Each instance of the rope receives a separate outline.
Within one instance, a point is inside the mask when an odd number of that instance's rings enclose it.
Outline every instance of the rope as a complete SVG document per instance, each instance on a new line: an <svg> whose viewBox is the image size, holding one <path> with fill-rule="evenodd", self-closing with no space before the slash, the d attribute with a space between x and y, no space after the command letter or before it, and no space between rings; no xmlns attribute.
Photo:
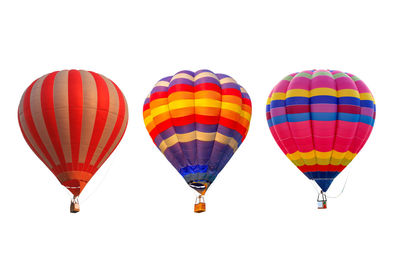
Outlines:
<svg viewBox="0 0 400 267"><path fill-rule="evenodd" d="M347 175L346 176L345 181L340 192L336 195L335 196L329 195L326 194L327 198L337 198L342 195L347 184L348 179L350 175L350 172L352 168L352 166L347 166L346 171L347 171ZM321 190L314 180L310 180L309 178L309 180L312 184L316 191L318 195L320 194Z"/></svg>

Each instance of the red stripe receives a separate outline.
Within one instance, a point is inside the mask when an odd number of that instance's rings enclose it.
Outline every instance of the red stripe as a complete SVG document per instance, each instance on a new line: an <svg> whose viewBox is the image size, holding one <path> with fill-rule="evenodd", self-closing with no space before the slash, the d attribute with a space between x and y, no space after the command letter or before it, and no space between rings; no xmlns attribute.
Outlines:
<svg viewBox="0 0 400 267"><path fill-rule="evenodd" d="M247 129L240 124L235 121L222 117L220 117L220 119L219 124L224 126L233 130L235 130L243 136L246 134Z"/></svg>
<svg viewBox="0 0 400 267"><path fill-rule="evenodd" d="M155 129L160 133L161 133L166 130L172 127L173 127L172 121L173 120L169 119L164 121L163 122L156 125L154 129ZM153 139L157 136L156 134Z"/></svg>
<svg viewBox="0 0 400 267"><path fill-rule="evenodd" d="M196 122L198 123L210 125L217 124L219 123L220 118L219 116L215 116L197 115L196 113Z"/></svg>
<svg viewBox="0 0 400 267"><path fill-rule="evenodd" d="M98 158L97 162L93 165L98 169L100 167L99 164L103 159L115 141L121 129L125 116L126 111L125 108L125 100L122 93L117 86L113 83L114 86L118 94L119 102L119 107L117 120L115 124L112 132L102 152Z"/></svg>
<svg viewBox="0 0 400 267"><path fill-rule="evenodd" d="M59 171L66 165L64 155L61 144L55 116L54 101L53 94L54 96L54 83L55 77L58 72L53 72L48 75L44 80L42 85L41 96L41 104L43 116L46 127L48 133L53 146L60 162L61 167Z"/></svg>
<svg viewBox="0 0 400 267"><path fill-rule="evenodd" d="M149 109L150 107L150 103L147 103L143 105L143 112Z"/></svg>
<svg viewBox="0 0 400 267"><path fill-rule="evenodd" d="M18 121L21 131L22 134L24 138L28 145L31 149L42 162L44 162L44 160L40 155L35 149L33 146L33 144L31 143L23 129L21 122L21 120L19 112L18 113ZM21 115L22 116L24 116L23 112ZM23 102L20 104L23 105ZM36 81L33 82L33 83L34 84ZM24 97L25 99L25 94ZM48 167L50 167L49 165Z"/></svg>
<svg viewBox="0 0 400 267"><path fill-rule="evenodd" d="M79 71L75 70L70 70L68 73L68 93L69 115L70 136L71 144L72 166L73 169L76 169L79 159L79 154L81 138L82 123L83 111L83 92L82 81L81 76Z"/></svg>
<svg viewBox="0 0 400 267"><path fill-rule="evenodd" d="M286 113L288 114L305 113L309 113L310 111L310 106L308 105L293 105L291 106L286 106Z"/></svg>
<svg viewBox="0 0 400 267"><path fill-rule="evenodd" d="M26 122L30 133L35 142L46 158L49 162L54 173L56 166L54 162L49 153L45 147L42 141L34 124L31 112L30 101L31 93L33 86L36 82L36 80L27 90L25 96L23 106L23 110Z"/></svg>
<svg viewBox="0 0 400 267"><path fill-rule="evenodd" d="M252 105L251 100L246 98L242 98L242 103L251 107L252 107Z"/></svg>
<svg viewBox="0 0 400 267"><path fill-rule="evenodd" d="M336 171L340 172L347 166L339 165L330 165L332 164L326 165L321 165L315 164L317 165L308 165L298 166L298 167L303 173L310 172L323 171L321 172Z"/></svg>
<svg viewBox="0 0 400 267"><path fill-rule="evenodd" d="M149 133L154 143L155 143L155 139L159 134L159 132L156 126L150 133Z"/></svg>
<svg viewBox="0 0 400 267"><path fill-rule="evenodd" d="M103 133L106 123L108 115L109 109L109 93L108 88L106 83L101 76L94 72L90 72L94 78L96 83L97 91L97 108L95 122L92 135L89 146L87 156L85 162L85 168L89 170L90 163Z"/></svg>
<svg viewBox="0 0 400 267"><path fill-rule="evenodd" d="M156 93L152 93L150 96L150 102L156 99L163 98L167 98L168 96L168 92L154 92Z"/></svg>
<svg viewBox="0 0 400 267"><path fill-rule="evenodd" d="M205 91L214 91L220 93L221 93L221 89L219 85L212 83L198 83L200 84L195 84L194 91L194 92Z"/></svg>
<svg viewBox="0 0 400 267"><path fill-rule="evenodd" d="M224 95L230 95L237 96L241 98L242 98L242 94L240 90L235 88L224 88L223 90L222 88L223 94Z"/></svg>
<svg viewBox="0 0 400 267"><path fill-rule="evenodd" d="M175 126L181 126L193 123L195 122L195 114L191 114L191 115L180 117L175 118L171 118L172 124Z"/></svg>
<svg viewBox="0 0 400 267"><path fill-rule="evenodd" d="M179 83L168 88L168 95L169 95L175 92L194 92L193 85L191 85L187 84Z"/></svg>
<svg viewBox="0 0 400 267"><path fill-rule="evenodd" d="M360 106L348 105L343 105L339 104L338 107L338 112L345 113L356 114L360 114L361 110L361 108Z"/></svg>

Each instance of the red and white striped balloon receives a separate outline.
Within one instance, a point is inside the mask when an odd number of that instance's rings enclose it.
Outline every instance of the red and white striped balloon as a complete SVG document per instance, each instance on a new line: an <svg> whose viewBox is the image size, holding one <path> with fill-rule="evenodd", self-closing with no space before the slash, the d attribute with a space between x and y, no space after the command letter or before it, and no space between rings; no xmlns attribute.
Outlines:
<svg viewBox="0 0 400 267"><path fill-rule="evenodd" d="M128 122L128 110L126 101L120 89L109 79L96 73L82 70L64 70L47 74L36 80L27 88L22 97L19 107L18 117L21 130L26 141L34 152L54 174L63 185L70 190L74 196L79 196L87 183L114 150L123 136Z"/></svg>

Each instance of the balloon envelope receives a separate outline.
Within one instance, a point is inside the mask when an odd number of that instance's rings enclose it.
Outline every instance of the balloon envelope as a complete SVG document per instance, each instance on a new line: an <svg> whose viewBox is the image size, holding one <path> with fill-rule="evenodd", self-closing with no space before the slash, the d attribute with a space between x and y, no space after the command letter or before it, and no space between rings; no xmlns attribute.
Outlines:
<svg viewBox="0 0 400 267"><path fill-rule="evenodd" d="M267 101L267 118L270 130L276 142L285 154L309 179L314 180L325 193L333 180L354 158L364 145L372 130L375 119L375 101L370 91L363 81L352 74L329 70L313 70L291 74L287 76L274 87Z"/></svg>
<svg viewBox="0 0 400 267"><path fill-rule="evenodd" d="M203 194L229 160L246 137L251 116L251 102L248 93L230 77L223 74L215 74L208 70L200 70L195 73L190 71L183 71L160 80L155 86L145 101L143 109L144 122L149 133L155 144L193 189Z"/></svg>
<svg viewBox="0 0 400 267"><path fill-rule="evenodd" d="M76 196L80 194L87 183L110 155L119 143L125 131L128 120L128 109L124 96L118 87L109 79L96 73L80 70L65 70L54 72L43 76L33 82L23 94L19 107L18 117L21 130L26 141L33 151L55 175L62 184Z"/></svg>

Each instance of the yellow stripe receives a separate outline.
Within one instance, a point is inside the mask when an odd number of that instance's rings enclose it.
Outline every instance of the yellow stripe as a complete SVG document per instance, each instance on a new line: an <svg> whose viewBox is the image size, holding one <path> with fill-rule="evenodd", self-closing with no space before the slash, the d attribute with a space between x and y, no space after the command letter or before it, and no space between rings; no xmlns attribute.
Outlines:
<svg viewBox="0 0 400 267"><path fill-rule="evenodd" d="M286 95L285 93L277 92L278 93L273 93L271 97L271 101L276 100L284 100L286 99Z"/></svg>
<svg viewBox="0 0 400 267"><path fill-rule="evenodd" d="M292 90L288 90L286 94L288 96L286 96L287 98L292 97L309 97L310 95L310 91L302 89L290 89Z"/></svg>
<svg viewBox="0 0 400 267"><path fill-rule="evenodd" d="M168 112L169 112L169 110L168 105L164 105L157 107L158 108L151 109L151 113L152 117L154 117L163 113Z"/></svg>
<svg viewBox="0 0 400 267"><path fill-rule="evenodd" d="M360 98L360 95L358 91L353 89L341 89L343 90L338 90L338 97L353 97Z"/></svg>
<svg viewBox="0 0 400 267"><path fill-rule="evenodd" d="M293 153L285 155L297 166L303 166L304 164L309 165L317 164L322 165L337 165L341 164L342 165L346 165L350 163L354 159L357 154L349 151L343 152L339 152L335 150L331 152L324 152L313 150L309 152L301 152L297 151Z"/></svg>
<svg viewBox="0 0 400 267"><path fill-rule="evenodd" d="M337 97L337 91L335 89L329 88L315 88L310 91L311 93L311 97L316 96L324 95Z"/></svg>
<svg viewBox="0 0 400 267"><path fill-rule="evenodd" d="M371 93L361 93L360 96L360 100L370 100L374 102L375 104L375 101Z"/></svg>
<svg viewBox="0 0 400 267"><path fill-rule="evenodd" d="M241 105L231 103L227 102L222 102L221 105L221 109L224 109L233 111L240 114L242 107L241 109Z"/></svg>
<svg viewBox="0 0 400 267"><path fill-rule="evenodd" d="M245 118L246 120L250 121L251 117L251 113L250 113L246 111L242 110L241 113L241 117Z"/></svg>
<svg viewBox="0 0 400 267"><path fill-rule="evenodd" d="M144 122L146 126L151 122L153 121L153 117L151 115L147 116L145 119L144 117Z"/></svg>

